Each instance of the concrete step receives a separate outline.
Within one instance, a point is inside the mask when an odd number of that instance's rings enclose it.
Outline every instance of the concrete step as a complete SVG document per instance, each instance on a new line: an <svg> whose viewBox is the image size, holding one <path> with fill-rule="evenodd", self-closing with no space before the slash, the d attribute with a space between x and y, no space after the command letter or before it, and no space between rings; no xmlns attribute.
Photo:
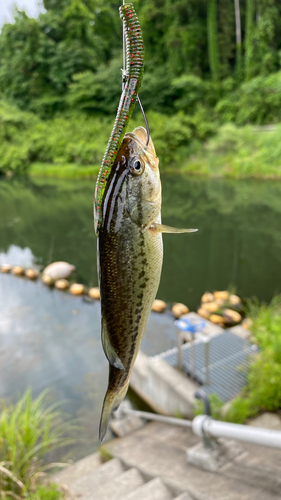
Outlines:
<svg viewBox="0 0 281 500"><path fill-rule="evenodd" d="M66 467L52 476L52 481L53 481L62 485L66 485L69 489L73 483L77 480L81 478L81 476L94 471L102 466L103 464L101 461L100 454L97 452L80 460L72 465Z"/></svg>
<svg viewBox="0 0 281 500"><path fill-rule="evenodd" d="M169 491L163 482L160 478L155 478L146 483L142 486L137 489L126 496L121 500L172 500L173 498L172 494Z"/></svg>
<svg viewBox="0 0 281 500"><path fill-rule="evenodd" d="M185 492L182 493L178 496L175 498L173 499L176 500L194 500L190 495L189 493Z"/></svg>
<svg viewBox="0 0 281 500"><path fill-rule="evenodd" d="M125 469L119 459L113 458L115 459L110 460L97 469L90 471L85 474L81 471L80 477L73 482L70 486L66 483L69 488L72 495L79 497L79 500L90 499L93 497L93 492L97 489L102 488L104 485L112 483L116 477L122 475Z"/></svg>
<svg viewBox="0 0 281 500"><path fill-rule="evenodd" d="M118 476L113 480L100 484L98 488L92 489L92 495L86 498L92 500L122 500L130 493L144 484L144 480L139 471L135 468L131 468Z"/></svg>

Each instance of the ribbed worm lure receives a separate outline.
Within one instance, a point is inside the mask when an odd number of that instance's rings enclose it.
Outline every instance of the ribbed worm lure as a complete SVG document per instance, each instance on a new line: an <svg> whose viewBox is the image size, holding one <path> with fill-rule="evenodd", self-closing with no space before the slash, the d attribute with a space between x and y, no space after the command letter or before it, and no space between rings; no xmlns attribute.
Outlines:
<svg viewBox="0 0 281 500"><path fill-rule="evenodd" d="M100 226L102 219L102 203L107 180L125 134L126 128L135 106L142 81L144 65L144 53L142 33L138 19L134 8L132 4L123 4L119 10L121 19L123 20L126 45L126 62L127 72L122 94L120 100L114 125L101 165L96 184L94 200L94 213L95 231L98 236Z"/></svg>

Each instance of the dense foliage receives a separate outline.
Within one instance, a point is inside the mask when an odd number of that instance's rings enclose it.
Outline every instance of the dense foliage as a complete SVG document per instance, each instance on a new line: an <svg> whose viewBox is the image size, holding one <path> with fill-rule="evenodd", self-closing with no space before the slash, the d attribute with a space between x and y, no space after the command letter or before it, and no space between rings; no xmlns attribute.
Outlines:
<svg viewBox="0 0 281 500"><path fill-rule="evenodd" d="M281 4L276 0L135 0L135 6L140 18L146 48L145 73L141 93L142 102L148 116L152 134L162 167L181 168L186 165L186 158L202 148L200 144L217 132L224 123L232 122L237 126L279 123L281 118ZM24 12L16 11L14 24L5 24L0 34L0 173L24 173L32 163L40 164L96 166L100 163L111 129L121 91L122 39L122 26L118 12L119 2L112 0L44 0L45 11L36 19L29 18ZM236 176L247 176L252 169L239 163L238 170L233 163L229 169L229 162L223 165L224 171ZM189 172L210 173L204 162L199 164L192 160L187 168ZM143 122L140 115L135 115L130 128ZM218 142L224 133L219 132ZM278 164L278 154L273 165Z"/></svg>
<svg viewBox="0 0 281 500"><path fill-rule="evenodd" d="M266 96L271 87L278 85L278 81L256 80L254 84L239 90L240 83L255 77L266 77L280 70L281 38L281 3L277 0L240 0L235 2L231 0L135 0L134 4L139 15L145 41L146 57L146 67L142 93L145 108L172 114L179 109L191 114L201 104L213 107L227 93L234 92L228 104L224 103L223 107L231 108L229 113L233 116L238 108L243 110L245 100L250 92L249 108L256 107L256 103L252 103L256 88L261 85ZM14 24L4 24L0 37L0 90L5 98L10 99L24 109L35 111L44 117L52 116L56 111L77 107L92 113L115 114L120 90L120 71L122 55L122 27L118 11L119 3L114 0L44 0L45 11L36 19L31 19L23 12L17 11ZM261 114L255 110L239 117L243 123L272 120L272 116ZM271 101L271 105L277 110L278 104ZM278 118L273 112L273 119Z"/></svg>
<svg viewBox="0 0 281 500"><path fill-rule="evenodd" d="M147 112L152 137L160 161L161 171L178 169L194 175L221 176L240 178L258 177L263 178L281 178L280 160L281 153L279 124L274 131L267 132L256 130L251 126L239 127L229 123L218 127L215 119L211 122L211 116L204 107L200 107L192 116L180 111L171 116L151 111ZM0 175L24 174L32 164L31 172L35 175L40 175L76 178L86 178L95 176L98 171L112 127L112 117L96 116L77 112L58 114L51 119L43 120L34 113L23 111L0 100ZM136 113L130 124L130 130L142 123L142 117ZM262 105L267 106L266 101Z"/></svg>
<svg viewBox="0 0 281 500"><path fill-rule="evenodd" d="M71 163L82 166L95 165L100 165L107 141L112 128L112 118L91 116L81 113L74 113L66 115L57 115L53 119L43 120L30 112L20 111L16 108L8 105L4 101L0 101L0 173L23 173L32 162L51 163L60 166ZM204 120L204 110L191 117L180 112L171 117L157 113L153 111L147 112L154 143L161 160L161 164L163 168L185 161L192 141L206 139L212 132L214 128L213 124ZM132 129L140 124L141 116L136 116L130 125Z"/></svg>

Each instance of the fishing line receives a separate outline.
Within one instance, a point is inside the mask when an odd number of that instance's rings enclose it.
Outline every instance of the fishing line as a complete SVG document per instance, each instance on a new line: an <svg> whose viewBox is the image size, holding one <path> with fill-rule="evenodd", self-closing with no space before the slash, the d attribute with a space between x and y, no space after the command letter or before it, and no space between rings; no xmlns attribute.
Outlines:
<svg viewBox="0 0 281 500"><path fill-rule="evenodd" d="M126 64L126 52L125 31L125 25L123 20L123 59L122 80L122 88L123 92L126 84L127 71ZM137 95L137 98L140 108L145 124L147 135L146 143L146 147L148 146L150 137L150 131L148 123L139 95ZM125 5L125 0L123 0L123 5Z"/></svg>
<svg viewBox="0 0 281 500"><path fill-rule="evenodd" d="M150 136L150 132L148 123L143 107L139 97L139 95L137 95L137 99L142 113L146 128L147 136L146 143L146 147L147 147L149 142Z"/></svg>
<svg viewBox="0 0 281 500"><path fill-rule="evenodd" d="M126 69L126 51L125 32L125 24L123 20L123 60L122 79L122 90L124 91L125 86L126 82L126 78L127 74ZM125 5L125 0L123 0L123 5Z"/></svg>

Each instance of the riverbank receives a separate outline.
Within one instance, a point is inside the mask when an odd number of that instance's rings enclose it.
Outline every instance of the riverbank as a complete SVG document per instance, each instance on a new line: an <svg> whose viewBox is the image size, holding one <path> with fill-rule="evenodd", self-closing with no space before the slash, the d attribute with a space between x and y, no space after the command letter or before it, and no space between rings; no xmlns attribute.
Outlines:
<svg viewBox="0 0 281 500"><path fill-rule="evenodd" d="M252 178L268 180L281 180L281 153L280 138L281 126L271 129L260 130L249 126L239 128L230 123L219 128L218 133L207 142L203 144L194 142L186 151L185 159L175 161L171 159L170 165L165 157L165 152L160 146L160 169L162 173L180 173L211 178L223 178L246 179ZM85 166L78 163L49 163L37 162L31 164L29 172L31 177L42 177L66 179L85 179L96 178L100 167L99 163Z"/></svg>
<svg viewBox="0 0 281 500"><path fill-rule="evenodd" d="M205 110L192 116L181 111L171 116L149 110L147 117L155 149L160 160L160 173L187 173L194 176L217 177L273 179L281 179L281 149L280 140L281 124L272 126L258 127L251 125L237 127L232 123L223 123L218 117L213 119ZM0 175L9 177L23 175L69 179L88 179L97 176L114 121L114 116L87 115L80 113L59 114L47 120L43 120L33 113L25 112L0 101L0 135L2 139L0 150ZM128 132L143 124L143 117L137 113L130 121Z"/></svg>
<svg viewBox="0 0 281 500"><path fill-rule="evenodd" d="M100 165L93 165L83 166L76 164L61 164L35 163L30 165L30 176L33 177L49 178L68 179L73 179L71 180L80 179L95 179L97 176L99 171Z"/></svg>

